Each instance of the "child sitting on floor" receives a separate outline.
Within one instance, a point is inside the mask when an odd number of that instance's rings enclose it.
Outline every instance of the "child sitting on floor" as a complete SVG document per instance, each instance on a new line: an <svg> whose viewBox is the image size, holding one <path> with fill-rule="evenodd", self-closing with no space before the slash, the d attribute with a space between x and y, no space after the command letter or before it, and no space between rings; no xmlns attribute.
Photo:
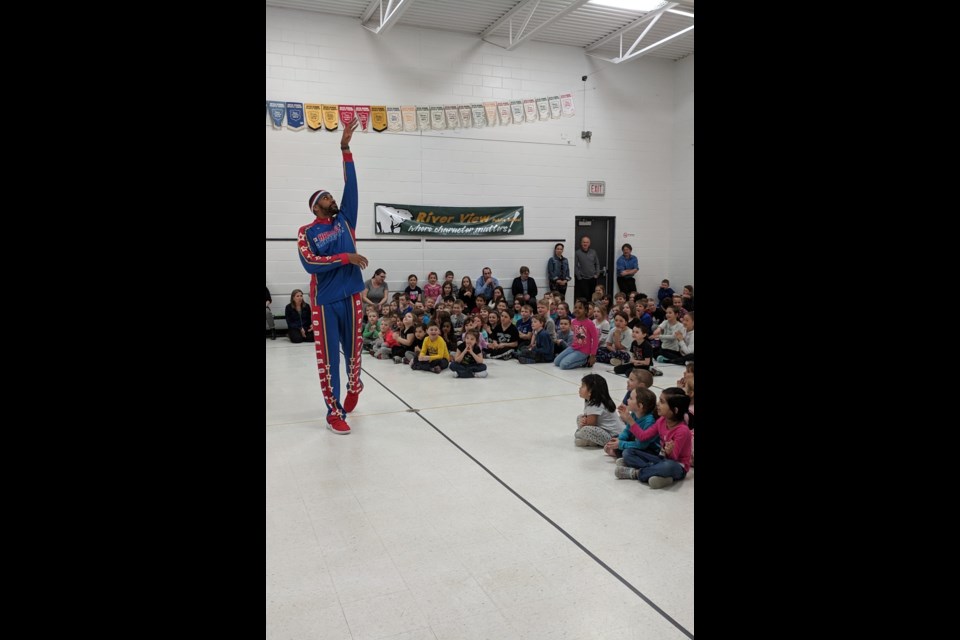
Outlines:
<svg viewBox="0 0 960 640"><path fill-rule="evenodd" d="M487 367L483 360L482 349L478 342L480 333L475 329L468 329L464 334L464 340L458 345L449 369L454 372L454 377L465 378L487 378ZM479 318L475 318L475 324L479 322Z"/></svg>
<svg viewBox="0 0 960 640"><path fill-rule="evenodd" d="M594 446L601 447L605 445L611 437L615 437L623 430L623 422L616 412L616 406L610 395L606 381L600 374L589 374L583 377L579 393L580 397L584 399L584 413L577 416L577 429L575 433L575 445L581 447Z"/></svg>
<svg viewBox="0 0 960 640"><path fill-rule="evenodd" d="M688 427L682 420L689 406L689 398L682 389L671 387L661 393L657 408L660 417L648 429L641 429L626 410L620 410L620 416L639 441L646 441L658 436L662 443L662 451L664 458L639 449L630 449L624 452L624 457L618 460L615 474L618 479L633 479L648 483L651 489L660 489L684 478L689 470L692 437Z"/></svg>
<svg viewBox="0 0 960 640"><path fill-rule="evenodd" d="M643 429L649 428L656 420L655 409L657 400L656 395L648 388L636 388L628 395L627 410L632 420ZM604 447L605 453L615 458L622 458L624 450L633 449L642 449L654 454L659 454L659 438L642 441L638 440L630 431L629 427L625 426L619 436L610 440Z"/></svg>

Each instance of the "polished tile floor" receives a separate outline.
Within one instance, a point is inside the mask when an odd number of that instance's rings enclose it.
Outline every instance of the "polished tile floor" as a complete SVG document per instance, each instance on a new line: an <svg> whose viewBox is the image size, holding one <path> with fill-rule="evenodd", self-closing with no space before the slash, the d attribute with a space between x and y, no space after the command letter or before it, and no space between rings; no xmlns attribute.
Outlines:
<svg viewBox="0 0 960 640"><path fill-rule="evenodd" d="M592 370L489 361L489 378L462 380L363 357L365 391L349 421L354 433L341 437L326 430L313 346L266 340L266 638L450 640L692 638L694 630L694 470L681 482L661 490L613 476L614 461L598 450L573 445L574 418L584 406L577 394L580 378ZM604 374L618 403L625 391L627 381L599 363L592 371ZM656 392L675 383L683 367L661 364L666 375L655 378Z"/></svg>

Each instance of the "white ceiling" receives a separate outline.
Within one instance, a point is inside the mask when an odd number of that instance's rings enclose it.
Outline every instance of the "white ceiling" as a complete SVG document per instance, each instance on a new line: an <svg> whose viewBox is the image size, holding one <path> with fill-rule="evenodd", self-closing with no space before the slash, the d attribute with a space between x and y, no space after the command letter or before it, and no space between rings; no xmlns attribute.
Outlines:
<svg viewBox="0 0 960 640"><path fill-rule="evenodd" d="M642 18L646 13L584 3L584 0L402 0L393 0L394 7L399 6L398 17L384 26L384 33L395 24L468 33L505 48L510 46L510 30L512 25L514 39L526 35L563 11L578 6L530 36L530 40L584 48L591 55L613 61L626 54L653 20L648 19L603 44L604 39ZM694 53L694 28L647 51L642 51L647 47L694 25L694 18L664 11L633 50L633 56L623 62L646 56L677 60ZM355 18L373 31L380 29L381 0L266 0L266 5L327 13ZM675 9L694 14L694 0L670 0L676 3ZM482 35L512 10L514 14L488 33ZM389 0L382 0L383 12L387 9ZM524 46L522 41L513 44L514 48Z"/></svg>

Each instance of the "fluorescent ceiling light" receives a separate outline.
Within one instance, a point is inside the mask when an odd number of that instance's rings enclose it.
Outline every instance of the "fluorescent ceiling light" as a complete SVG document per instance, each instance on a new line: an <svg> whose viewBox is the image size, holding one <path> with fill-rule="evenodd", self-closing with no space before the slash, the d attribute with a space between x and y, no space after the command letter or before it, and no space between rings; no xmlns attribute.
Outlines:
<svg viewBox="0 0 960 640"><path fill-rule="evenodd" d="M590 0L590 4L600 5L642 12L648 12L662 7L667 4L666 0Z"/></svg>

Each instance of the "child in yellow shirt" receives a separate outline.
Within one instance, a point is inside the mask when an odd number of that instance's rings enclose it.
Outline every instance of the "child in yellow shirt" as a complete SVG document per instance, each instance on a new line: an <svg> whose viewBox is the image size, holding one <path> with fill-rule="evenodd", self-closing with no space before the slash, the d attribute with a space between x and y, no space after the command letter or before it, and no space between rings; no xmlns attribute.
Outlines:
<svg viewBox="0 0 960 640"><path fill-rule="evenodd" d="M427 335L424 339L418 357L414 359L411 366L415 370L428 370L438 374L449 366L449 352L445 341L440 335L440 329L436 322L431 321L427 327Z"/></svg>

